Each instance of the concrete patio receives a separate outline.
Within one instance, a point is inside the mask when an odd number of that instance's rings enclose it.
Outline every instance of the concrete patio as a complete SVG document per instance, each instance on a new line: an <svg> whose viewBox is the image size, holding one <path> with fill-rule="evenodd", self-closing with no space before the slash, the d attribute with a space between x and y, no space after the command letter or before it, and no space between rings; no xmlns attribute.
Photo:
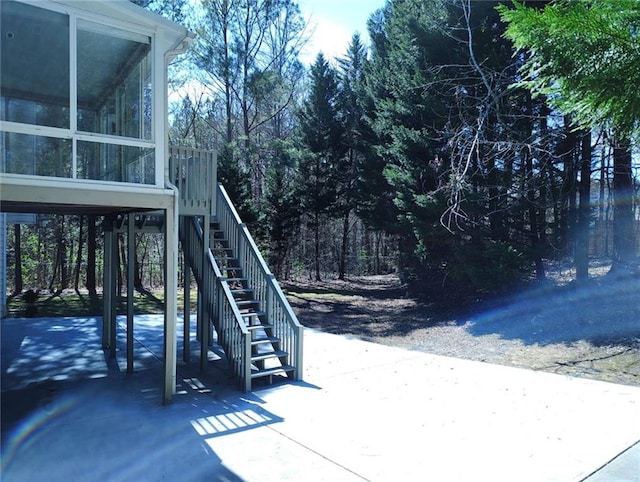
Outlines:
<svg viewBox="0 0 640 482"><path fill-rule="evenodd" d="M9 319L1 321L2 366L2 481L180 480L185 481L397 481L587 481L591 482L640 481L640 388L581 379L438 356L369 343L360 340L308 330L305 337L305 381L268 386L245 394L235 389L225 370L225 360L212 351L210 369L202 375L196 362L178 365L178 391L171 406L161 406L162 352L162 316L136 316L136 373L127 376L123 344L116 360L109 359L100 346L101 318Z"/></svg>

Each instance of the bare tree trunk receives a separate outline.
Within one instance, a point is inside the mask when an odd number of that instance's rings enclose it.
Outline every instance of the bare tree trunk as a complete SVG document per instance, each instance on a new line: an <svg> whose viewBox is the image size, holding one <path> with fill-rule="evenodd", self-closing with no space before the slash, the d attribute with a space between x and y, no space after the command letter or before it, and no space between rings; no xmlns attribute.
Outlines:
<svg viewBox="0 0 640 482"><path fill-rule="evenodd" d="M576 244L575 249L576 280L580 282L588 280L589 276L589 250L590 236L589 232L591 209L590 197L591 185L591 159L592 155L591 140L591 131L584 131L581 141L581 155L578 214L575 237Z"/></svg>
<svg viewBox="0 0 640 482"><path fill-rule="evenodd" d="M124 284L123 273L122 266L126 259L126 252L124 244L124 240L122 235L119 234L115 237L118 244L117 255L118 253L117 266L117 280L118 284L117 288L118 290L117 292L119 296L123 296L122 295Z"/></svg>
<svg viewBox="0 0 640 482"><path fill-rule="evenodd" d="M538 218L538 210L536 205L534 179L532 156L527 152L525 160L525 166L529 183L527 190L528 212L529 216L531 245L536 271L536 277L540 282L546 278L544 264L542 258L542 249L540 237Z"/></svg>
<svg viewBox="0 0 640 482"><path fill-rule="evenodd" d="M143 285L143 277L144 261L146 258L146 247L145 252L142 257L142 262L141 262L139 254L140 245L142 244L142 239L141 239L144 234L135 235L134 233L134 238L136 238L135 244L134 257L134 289L140 293L146 293L147 291Z"/></svg>
<svg viewBox="0 0 640 482"><path fill-rule="evenodd" d="M635 245L633 202L634 195L632 169L632 159L629 139L617 139L613 151L614 177L613 181L614 189L614 256L612 270L620 268L626 269L634 257Z"/></svg>
<svg viewBox="0 0 640 482"><path fill-rule="evenodd" d="M536 199L533 170L533 160L528 152L525 156L525 167L529 184L527 188L527 203L529 206L529 237L531 240L531 249L533 253L533 258L536 268L536 278L540 281L545 279L544 263L542 261L542 248L540 245L540 232L538 224L538 210L536 207Z"/></svg>
<svg viewBox="0 0 640 482"><path fill-rule="evenodd" d="M61 253L61 291L69 288L70 283L71 271L73 264L72 260L73 248L72 244L69 243L69 239L67 239L67 235L63 216L62 231L62 236L64 244L64 248ZM71 229L71 222L69 222L69 229Z"/></svg>
<svg viewBox="0 0 640 482"><path fill-rule="evenodd" d="M55 262L48 288L51 293L60 294L65 286L66 277L65 273L66 244L64 234L64 215L59 217L60 220L55 228L57 249L56 250ZM59 273L60 279L60 283L59 288L54 291L54 287Z"/></svg>
<svg viewBox="0 0 640 482"><path fill-rule="evenodd" d="M60 249L59 246L57 252L56 250L56 255L50 281L49 282L48 288L49 292L53 293L54 291L54 286L56 282L57 273L59 269L60 265L59 258L59 253Z"/></svg>
<svg viewBox="0 0 640 482"><path fill-rule="evenodd" d="M375 241L375 262L374 273L377 275L381 274L381 268L380 251L382 240L382 232L376 230Z"/></svg>
<svg viewBox="0 0 640 482"><path fill-rule="evenodd" d="M345 279L346 269L346 263L348 248L349 227L350 221L350 212L347 210L344 215L343 219L342 238L340 257L339 264L339 274L338 279L343 280Z"/></svg>
<svg viewBox="0 0 640 482"><path fill-rule="evenodd" d="M604 146L601 151L600 168L599 200L598 221L605 221L606 207L605 192L605 188L608 184L607 179L607 164L606 160L608 159Z"/></svg>
<svg viewBox="0 0 640 482"><path fill-rule="evenodd" d="M37 252L39 260L44 259L43 252L43 246L44 228L40 225L38 226L37 247ZM37 275L37 287L39 288L45 285L46 280L46 276L45 269L42 262L38 262Z"/></svg>
<svg viewBox="0 0 640 482"><path fill-rule="evenodd" d="M321 281L320 268L320 227L319 214L316 212L314 215L315 219L314 232L314 253L315 275L316 281Z"/></svg>
<svg viewBox="0 0 640 482"><path fill-rule="evenodd" d="M560 245L563 256L570 254L570 247L573 243L575 239L575 235L574 231L576 223L576 191L577 183L576 160L576 147L577 143L576 134L571 130L569 117L565 115L565 123L566 139L564 143L564 152L562 155L564 166L564 176L562 185L560 202L561 210L559 224Z"/></svg>

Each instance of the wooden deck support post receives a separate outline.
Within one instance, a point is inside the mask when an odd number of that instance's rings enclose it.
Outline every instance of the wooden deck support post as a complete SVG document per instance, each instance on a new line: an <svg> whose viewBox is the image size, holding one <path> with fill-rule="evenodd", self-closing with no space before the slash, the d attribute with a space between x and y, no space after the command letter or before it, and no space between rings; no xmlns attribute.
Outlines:
<svg viewBox="0 0 640 482"><path fill-rule="evenodd" d="M211 313L209 313L209 308L203 300L202 305L201 336L200 344L201 342L200 367L203 372L206 371L208 362L208 351L211 337L210 330L210 321ZM209 261L208 257L210 233L210 225L209 216L204 215L203 218L203 251L202 255L203 265L201 268L202 276L202 286L199 288L204 291L210 289L209 284L209 270L205 268ZM205 297L200 298L204 300Z"/></svg>
<svg viewBox="0 0 640 482"><path fill-rule="evenodd" d="M117 332L117 322L116 318L117 308L118 286L118 263L119 259L118 252L118 235L115 228L115 218L112 222L112 240L110 253L109 255L111 260L109 268L111 272L111 284L107 287L103 287L103 290L108 288L109 292L110 315L109 318L109 335L110 339L109 344L111 358L116 358Z"/></svg>
<svg viewBox="0 0 640 482"><path fill-rule="evenodd" d="M191 309L190 296L191 273L190 272L189 264L185 253L183 264L183 293L184 297L183 306L183 360L186 364L190 362L190 313ZM188 237L187 229L183 236ZM188 239L185 245L189 245ZM185 246L183 246L183 251L185 250Z"/></svg>
<svg viewBox="0 0 640 482"><path fill-rule="evenodd" d="M133 332L134 326L134 274L135 268L134 264L135 250L135 217L133 213L129 213L127 217L127 295L127 316L126 329L127 363L127 373L131 374L134 370L134 336Z"/></svg>
<svg viewBox="0 0 640 482"><path fill-rule="evenodd" d="M163 404L169 404L176 389L177 353L177 284L178 277L177 273L178 259L178 199L177 194L170 207L165 210L165 254L164 258L165 278L165 311L164 334L164 378L162 400Z"/></svg>
<svg viewBox="0 0 640 482"><path fill-rule="evenodd" d="M102 346L103 350L110 348L111 334L112 300L111 301L112 293L111 287L113 282L112 277L113 271L111 267L113 260L113 241L114 235L112 219L106 218L104 222L104 253L103 276L103 315L102 338Z"/></svg>
<svg viewBox="0 0 640 482"><path fill-rule="evenodd" d="M202 329L204 314L204 297L202 296L203 290L203 284L198 284L197 296L196 301L196 314L197 319L196 322L196 339L200 342L202 339Z"/></svg>

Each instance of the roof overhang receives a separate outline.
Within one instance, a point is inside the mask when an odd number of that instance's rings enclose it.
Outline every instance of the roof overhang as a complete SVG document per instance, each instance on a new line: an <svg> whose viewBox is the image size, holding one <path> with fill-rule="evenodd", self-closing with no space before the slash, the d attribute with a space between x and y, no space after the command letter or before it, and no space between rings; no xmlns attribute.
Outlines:
<svg viewBox="0 0 640 482"><path fill-rule="evenodd" d="M48 0L52 4L56 4L66 9L71 9L102 17L106 17L115 21L139 26L147 29L151 29L163 32L163 47L164 51L186 50L194 36L187 28L160 15L138 6L127 0L111 0L107 1L85 0Z"/></svg>

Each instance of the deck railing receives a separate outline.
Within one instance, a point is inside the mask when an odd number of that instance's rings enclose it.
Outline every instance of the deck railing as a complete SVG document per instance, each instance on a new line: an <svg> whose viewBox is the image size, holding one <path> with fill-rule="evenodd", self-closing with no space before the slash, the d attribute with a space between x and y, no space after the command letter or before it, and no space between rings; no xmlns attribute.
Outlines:
<svg viewBox="0 0 640 482"><path fill-rule="evenodd" d="M274 276L270 271L246 226L241 220L239 216L222 185L218 184L217 189L215 217L228 240L235 256L239 259L239 263L243 270L243 277L247 278L247 284L255 291L257 299L263 300L269 323L273 325L274 335L281 340L282 350L288 352L290 357L289 364L295 367L293 377L297 380L302 379L303 371L303 329Z"/></svg>
<svg viewBox="0 0 640 482"><path fill-rule="evenodd" d="M217 184L216 171L216 156L214 151L208 151L178 146L170 146L170 151L169 167L173 182L180 192L179 209L181 215L209 215L215 213L215 203L214 188Z"/></svg>
<svg viewBox="0 0 640 482"><path fill-rule="evenodd" d="M188 244L188 249L184 249L196 278L205 307L206 315L202 322L214 324L218 337L218 344L225 350L235 376L239 380L241 388L245 391L251 391L251 336L235 302L227 281L223 276L210 250L206 251L206 262L203 263L203 233L202 228L196 218L186 217L180 218L182 238L182 242ZM209 270L206 277L203 269ZM201 339L202 344L207 340Z"/></svg>

